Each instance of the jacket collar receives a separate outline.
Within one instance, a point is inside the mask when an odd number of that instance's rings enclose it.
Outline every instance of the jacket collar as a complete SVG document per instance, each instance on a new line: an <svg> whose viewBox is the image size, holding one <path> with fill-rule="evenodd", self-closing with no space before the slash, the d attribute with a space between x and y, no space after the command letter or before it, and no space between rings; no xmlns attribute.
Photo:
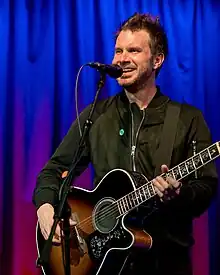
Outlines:
<svg viewBox="0 0 220 275"><path fill-rule="evenodd" d="M157 90L155 95L151 101L146 109L157 108L163 107L162 106L163 104L168 102L169 100L169 98L167 96L163 95L161 91L159 86L156 86ZM125 104L130 104L129 100L128 99L124 90L123 90L119 93L119 97L121 101Z"/></svg>
<svg viewBox="0 0 220 275"><path fill-rule="evenodd" d="M151 101L148 106L144 111L146 112L145 118L144 125L157 124L163 123L165 116L166 104L167 106L168 101L170 101L169 97L166 96L162 94L159 86L157 86L157 91L155 95ZM129 115L130 117L130 110L129 105L131 104L128 99L124 90L118 94L118 109L121 119L126 123L128 120ZM134 104L136 103L131 103Z"/></svg>

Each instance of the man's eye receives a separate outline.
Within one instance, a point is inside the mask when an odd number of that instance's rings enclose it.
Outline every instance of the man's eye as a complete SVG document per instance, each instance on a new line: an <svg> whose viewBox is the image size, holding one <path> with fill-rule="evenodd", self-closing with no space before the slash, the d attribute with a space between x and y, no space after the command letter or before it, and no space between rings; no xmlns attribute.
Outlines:
<svg viewBox="0 0 220 275"><path fill-rule="evenodd" d="M115 52L116 54L121 53L123 52L120 50L115 50Z"/></svg>
<svg viewBox="0 0 220 275"><path fill-rule="evenodd" d="M130 51L131 52L140 52L140 50L135 48L131 48Z"/></svg>

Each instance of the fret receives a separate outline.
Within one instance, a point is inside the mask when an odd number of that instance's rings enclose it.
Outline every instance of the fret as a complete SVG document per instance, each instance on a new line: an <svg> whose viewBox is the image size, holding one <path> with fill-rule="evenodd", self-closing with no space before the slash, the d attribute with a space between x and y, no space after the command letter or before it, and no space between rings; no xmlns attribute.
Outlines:
<svg viewBox="0 0 220 275"><path fill-rule="evenodd" d="M133 209L134 203L132 194L134 193L129 193L128 195L130 203Z"/></svg>
<svg viewBox="0 0 220 275"><path fill-rule="evenodd" d="M181 179L182 176L179 164L178 167L177 165L180 177Z"/></svg>
<svg viewBox="0 0 220 275"><path fill-rule="evenodd" d="M133 208L135 205L133 200L133 196L131 195L134 193L129 193L128 196L130 203L131 207Z"/></svg>
<svg viewBox="0 0 220 275"><path fill-rule="evenodd" d="M119 201L122 212L123 213L125 213L126 210L123 208L123 203L121 198Z"/></svg>
<svg viewBox="0 0 220 275"><path fill-rule="evenodd" d="M132 194L132 200L134 204L135 207L137 204L137 200L135 191L134 191L130 194Z"/></svg>
<svg viewBox="0 0 220 275"><path fill-rule="evenodd" d="M197 155L192 158L195 166L196 168L196 169L202 165L204 163L202 163L200 155L199 154Z"/></svg>
<svg viewBox="0 0 220 275"><path fill-rule="evenodd" d="M191 158L193 165L196 171L197 166L196 168L196 164L194 158Z"/></svg>
<svg viewBox="0 0 220 275"><path fill-rule="evenodd" d="M218 156L219 154L218 148L216 144L212 145L209 149L210 154L212 158L214 158Z"/></svg>
<svg viewBox="0 0 220 275"><path fill-rule="evenodd" d="M167 176L172 178L176 180L176 178L175 173L173 169L172 169L167 172Z"/></svg>
<svg viewBox="0 0 220 275"><path fill-rule="evenodd" d="M136 205L140 204L139 203L139 202L136 190L134 192Z"/></svg>
<svg viewBox="0 0 220 275"><path fill-rule="evenodd" d="M210 161L212 158L211 154L209 150L209 149L207 149Z"/></svg>
<svg viewBox="0 0 220 275"><path fill-rule="evenodd" d="M130 194L128 197L129 197L130 207L131 208L132 208L142 203L145 199L145 198L143 199L139 189L137 189L131 193Z"/></svg>
<svg viewBox="0 0 220 275"><path fill-rule="evenodd" d="M138 190L139 189L135 190L135 193L134 191L136 198L137 205L138 204L140 204L139 199Z"/></svg>
<svg viewBox="0 0 220 275"><path fill-rule="evenodd" d="M126 198L128 202L129 208L133 208L132 202L129 194L125 196L127 197Z"/></svg>
<svg viewBox="0 0 220 275"><path fill-rule="evenodd" d="M132 191L131 196L133 207L136 206L136 200L135 202L134 191L133 193Z"/></svg>
<svg viewBox="0 0 220 275"><path fill-rule="evenodd" d="M142 204L143 200L141 192L141 189L139 187L137 190L139 198Z"/></svg>
<svg viewBox="0 0 220 275"><path fill-rule="evenodd" d="M201 159L202 157L203 164L209 162L211 159L210 154L209 154L207 149L203 151L200 153Z"/></svg>
<svg viewBox="0 0 220 275"><path fill-rule="evenodd" d="M130 206L127 194L124 198L125 199L128 210L130 209Z"/></svg>
<svg viewBox="0 0 220 275"><path fill-rule="evenodd" d="M145 199L144 194L142 187L140 188L139 189L139 190L141 202L144 202Z"/></svg>
<svg viewBox="0 0 220 275"><path fill-rule="evenodd" d="M147 200L147 197L144 186L141 187L144 197L144 200Z"/></svg>
<svg viewBox="0 0 220 275"><path fill-rule="evenodd" d="M150 190L148 189L148 185L147 183L144 187L145 193L147 197L147 199L150 198Z"/></svg>
<svg viewBox="0 0 220 275"><path fill-rule="evenodd" d="M174 174L172 170L170 170L163 175L162 176L163 179L167 181L168 179L168 177L174 178L175 180L175 178Z"/></svg>
<svg viewBox="0 0 220 275"><path fill-rule="evenodd" d="M177 166L173 168L173 170L175 177L176 180L179 180L181 177L178 166Z"/></svg>
<svg viewBox="0 0 220 275"><path fill-rule="evenodd" d="M126 212L126 206L124 200L124 198L121 198L121 201L124 208L124 212Z"/></svg>
<svg viewBox="0 0 220 275"><path fill-rule="evenodd" d="M175 175L173 169L170 170L172 171L170 171L172 175L170 176L175 180L176 180Z"/></svg>
<svg viewBox="0 0 220 275"><path fill-rule="evenodd" d="M185 162L184 162L180 164L179 167L179 168L181 172L181 177L185 177L188 173L187 169L186 168Z"/></svg>
<svg viewBox="0 0 220 275"><path fill-rule="evenodd" d="M194 165L193 159L190 159L186 161L187 168L189 173L193 172L196 168L195 163Z"/></svg>
<svg viewBox="0 0 220 275"><path fill-rule="evenodd" d="M131 208L133 207L130 199L130 196L127 195L126 198L128 203L128 207Z"/></svg>
<svg viewBox="0 0 220 275"><path fill-rule="evenodd" d="M117 201L117 205L119 212L119 214L122 215L123 213L123 212L120 205L120 200Z"/></svg>
<svg viewBox="0 0 220 275"><path fill-rule="evenodd" d="M136 207L138 204L138 197L137 199L136 189L133 193L133 200L135 204Z"/></svg>
<svg viewBox="0 0 220 275"><path fill-rule="evenodd" d="M126 196L123 198L124 202L126 211L130 210L129 209L128 200L127 202L127 197Z"/></svg>
<svg viewBox="0 0 220 275"><path fill-rule="evenodd" d="M150 197L154 196L155 195L155 191L152 183L151 182L148 186L149 194L150 192Z"/></svg>
<svg viewBox="0 0 220 275"><path fill-rule="evenodd" d="M199 154L198 154L201 161L201 165L203 165L203 163L204 163L200 152Z"/></svg>
<svg viewBox="0 0 220 275"><path fill-rule="evenodd" d="M186 160L184 163L187 173L188 175L189 173L189 171L188 166Z"/></svg>

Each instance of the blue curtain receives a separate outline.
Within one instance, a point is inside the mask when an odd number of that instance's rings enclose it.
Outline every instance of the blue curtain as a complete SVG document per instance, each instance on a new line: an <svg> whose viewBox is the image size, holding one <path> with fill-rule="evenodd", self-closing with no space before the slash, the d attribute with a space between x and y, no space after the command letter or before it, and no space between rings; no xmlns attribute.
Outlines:
<svg viewBox="0 0 220 275"><path fill-rule="evenodd" d="M31 201L32 193L38 173L62 139L76 115L75 102L75 82L79 68L87 62L96 61L104 63L111 63L114 50L114 34L120 23L135 12L150 13L160 18L167 32L169 41L169 56L157 80L163 92L175 100L188 102L202 110L212 134L213 142L220 139L219 89L220 85L219 69L220 57L220 1L208 0L111 0L7 0L0 0L0 191L0 273L11 275L37 274L35 263L36 258L35 235L36 214ZM210 275L220 274L219 258L220 254L220 241L219 206L220 200L219 194L208 212L208 218L203 219L197 232L201 246L207 251L201 255L195 255L195 275L203 275L208 270ZM78 104L80 111L94 99L99 74L95 70L85 67L79 77ZM104 98L120 91L114 79L108 78L100 97ZM205 241L205 248L202 244L202 237ZM91 176L86 176L89 183ZM218 170L220 166L217 160Z"/></svg>

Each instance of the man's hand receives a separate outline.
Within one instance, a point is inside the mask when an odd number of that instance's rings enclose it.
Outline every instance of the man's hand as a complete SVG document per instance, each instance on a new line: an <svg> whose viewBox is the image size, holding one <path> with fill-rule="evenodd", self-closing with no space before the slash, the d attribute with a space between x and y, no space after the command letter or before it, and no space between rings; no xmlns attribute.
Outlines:
<svg viewBox="0 0 220 275"><path fill-rule="evenodd" d="M166 182L160 175L153 180L154 187L156 192L161 199L162 200L169 200L172 198L176 196L180 193L180 188L182 184L171 177L167 177ZM169 169L168 168L166 165L162 165L161 168L162 173L164 173L168 172Z"/></svg>
<svg viewBox="0 0 220 275"><path fill-rule="evenodd" d="M37 212L38 220L42 235L43 235L45 239L48 239L53 223L54 213L54 209L52 205L47 203L46 203L41 206L40 207ZM59 244L61 241L61 230L59 224L58 224L52 241ZM70 222L70 224L71 226L76 225L76 221L74 221L71 217Z"/></svg>

